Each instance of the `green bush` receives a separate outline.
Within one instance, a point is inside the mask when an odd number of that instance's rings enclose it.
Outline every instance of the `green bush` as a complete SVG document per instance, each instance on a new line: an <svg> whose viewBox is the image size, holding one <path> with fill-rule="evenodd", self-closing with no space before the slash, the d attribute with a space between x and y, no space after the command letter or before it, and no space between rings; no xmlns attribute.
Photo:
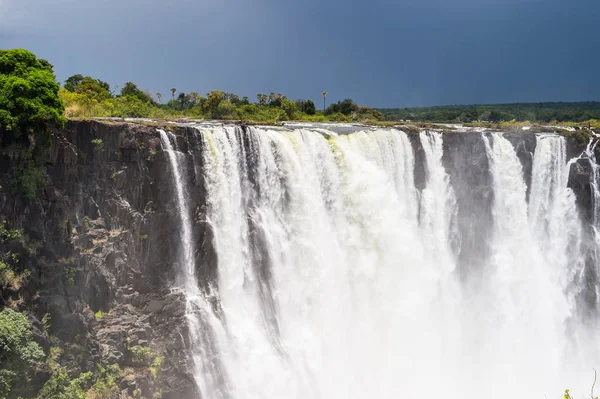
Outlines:
<svg viewBox="0 0 600 399"><path fill-rule="evenodd" d="M148 347L136 345L128 348L131 354L132 358L132 362L137 365L144 366L150 364L151 360L155 355Z"/></svg>
<svg viewBox="0 0 600 399"><path fill-rule="evenodd" d="M33 341L33 336L30 324L24 314L16 312L10 309L4 309L0 314L0 399L5 399L11 397L16 397L19 391L27 388L27 381L36 364L43 359L44 353L40 346Z"/></svg>
<svg viewBox="0 0 600 399"><path fill-rule="evenodd" d="M9 250L0 250L0 288L10 288L14 290L18 289L26 279L28 276L28 271L20 274L17 269L18 259L17 255ZM23 239L23 231L20 229L6 229L6 221L2 221L0 224L0 245L2 246L9 245L15 241Z"/></svg>
<svg viewBox="0 0 600 399"><path fill-rule="evenodd" d="M27 200L35 200L37 197L39 192L45 190L47 183L47 175L45 167L41 162L33 159L22 159L12 168L12 172L10 190L13 194L18 195Z"/></svg>
<svg viewBox="0 0 600 399"><path fill-rule="evenodd" d="M213 118L214 117L222 119L230 119L235 117L236 115L236 109L234 105L229 101L228 100L224 100L219 103L216 114L213 114Z"/></svg>
<svg viewBox="0 0 600 399"><path fill-rule="evenodd" d="M52 377L47 381L37 395L36 399L85 399L86 395L86 387L89 383L92 377L92 372L81 373L77 378L71 378L64 367L58 367L53 373Z"/></svg>

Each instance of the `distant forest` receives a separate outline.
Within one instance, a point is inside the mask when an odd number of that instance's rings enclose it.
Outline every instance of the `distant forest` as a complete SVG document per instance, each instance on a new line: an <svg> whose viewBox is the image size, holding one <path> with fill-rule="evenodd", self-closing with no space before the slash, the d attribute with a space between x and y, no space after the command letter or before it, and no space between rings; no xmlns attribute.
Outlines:
<svg viewBox="0 0 600 399"><path fill-rule="evenodd" d="M524 103L480 105L462 105L406 108L377 108L383 115L382 121L405 121L450 122L460 123L471 122L483 122L524 121L549 123L554 121L559 122L582 122L592 120L600 120L600 102L590 101L592 102L558 102Z"/></svg>

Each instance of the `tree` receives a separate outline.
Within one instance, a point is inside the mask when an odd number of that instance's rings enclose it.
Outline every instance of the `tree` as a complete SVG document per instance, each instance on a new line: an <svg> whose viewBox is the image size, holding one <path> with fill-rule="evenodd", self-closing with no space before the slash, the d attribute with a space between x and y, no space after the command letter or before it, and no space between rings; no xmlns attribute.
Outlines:
<svg viewBox="0 0 600 399"><path fill-rule="evenodd" d="M70 77L65 81L64 88L69 91L71 92L75 92L76 87L79 85L84 78L84 76L80 74L77 74Z"/></svg>
<svg viewBox="0 0 600 399"><path fill-rule="evenodd" d="M0 313L0 399L5 399L9 397L16 397L21 395L10 394L16 386L27 387L27 379L37 363L43 359L44 355L43 351L37 343L33 341L32 328L25 315L14 311L10 309L4 309Z"/></svg>
<svg viewBox="0 0 600 399"><path fill-rule="evenodd" d="M352 99L346 99L342 101L332 104L325 110L325 114L328 115L336 113L341 113L347 116L354 112L357 112L359 109L358 105L354 103Z"/></svg>
<svg viewBox="0 0 600 399"><path fill-rule="evenodd" d="M296 106L299 111L307 114L308 115L314 115L316 112L316 108L314 103L310 100L297 100L296 102Z"/></svg>
<svg viewBox="0 0 600 399"><path fill-rule="evenodd" d="M328 92L324 91L321 94L323 98L324 103L323 110L325 110L326 106L326 97L328 96Z"/></svg>
<svg viewBox="0 0 600 399"><path fill-rule="evenodd" d="M225 93L225 100L227 100L229 101L235 106L239 105L240 101L239 95L238 95L234 93Z"/></svg>
<svg viewBox="0 0 600 399"><path fill-rule="evenodd" d="M180 92L177 98L180 108L182 111L186 107L188 103L188 99L185 94L184 92Z"/></svg>
<svg viewBox="0 0 600 399"><path fill-rule="evenodd" d="M266 104L267 99L267 95L265 94L257 94L257 97L259 104L263 105Z"/></svg>
<svg viewBox="0 0 600 399"><path fill-rule="evenodd" d="M80 74L76 74L68 78L65 82L64 86L65 90L72 92L76 92L81 93L77 89L81 84L85 83L89 83L93 82L99 86L100 88L105 90L112 96L110 89L110 85L106 82L99 79L95 79L89 76L84 76Z"/></svg>
<svg viewBox="0 0 600 399"><path fill-rule="evenodd" d="M159 104L161 103L162 95L161 93L156 93L156 96Z"/></svg>
<svg viewBox="0 0 600 399"><path fill-rule="evenodd" d="M75 92L84 95L88 98L100 102L107 99L112 97L111 93L106 87L106 85L102 85L99 80L94 79L90 77L84 77L75 87Z"/></svg>
<svg viewBox="0 0 600 399"><path fill-rule="evenodd" d="M192 106L198 104L199 101L201 96L196 92L192 92L188 94L188 101Z"/></svg>
<svg viewBox="0 0 600 399"><path fill-rule="evenodd" d="M175 94L177 90L176 88L171 88L170 90L172 94L172 100L175 101Z"/></svg>
<svg viewBox="0 0 600 399"><path fill-rule="evenodd" d="M210 117L219 117L219 113L218 108L220 103L225 100L225 92L218 90L214 90L207 94L207 98L202 107L204 112Z"/></svg>
<svg viewBox="0 0 600 399"><path fill-rule="evenodd" d="M23 49L16 49L12 50L0 50L0 137L7 135L17 140L27 141L30 145L35 143L37 139L45 144L49 143L49 128L63 126L66 120L63 115L64 111L64 106L58 94L60 86L55 80L51 65L47 61L37 59L33 53Z"/></svg>
<svg viewBox="0 0 600 399"><path fill-rule="evenodd" d="M229 119L234 118L236 114L236 110L234 105L228 100L222 100L218 105L216 114L213 114L213 117L224 119Z"/></svg>
<svg viewBox="0 0 600 399"><path fill-rule="evenodd" d="M281 103L281 107L285 112L287 116L290 120L294 119L294 114L296 110L296 104L292 101L284 98Z"/></svg>
<svg viewBox="0 0 600 399"><path fill-rule="evenodd" d="M137 85L131 82L127 82L121 90L121 97L135 97L146 103L151 103L152 99L150 95L146 94L143 90L138 89Z"/></svg>

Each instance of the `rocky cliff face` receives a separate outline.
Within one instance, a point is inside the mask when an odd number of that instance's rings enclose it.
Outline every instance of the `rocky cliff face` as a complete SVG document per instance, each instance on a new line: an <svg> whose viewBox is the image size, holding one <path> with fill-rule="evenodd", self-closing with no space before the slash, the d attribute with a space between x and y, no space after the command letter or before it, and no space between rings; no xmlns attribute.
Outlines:
<svg viewBox="0 0 600 399"><path fill-rule="evenodd" d="M27 201L3 191L0 195L0 213L9 226L22 227L36 251L21 254L20 267L33 272L16 306L27 311L34 322L36 337L47 351L52 345L64 348L59 363L67 366L71 376L96 369L96 365L118 364L122 370L119 388L131 396L177 398L191 397L194 389L185 354L185 306L180 295L169 290L174 266L171 262L178 247L178 232L171 213L173 207L168 164L155 128L142 125L71 121L56 137L46 159L48 178L47 187L37 200ZM49 375L43 368L34 385L37 389ZM46 333L39 320L50 314L50 327ZM8 170L13 161L6 154L2 162ZM176 128L178 135L185 135L185 128ZM9 293L4 292L3 302L9 299ZM4 174L5 184L11 176ZM198 191L194 198L203 198Z"/></svg>
<svg viewBox="0 0 600 399"><path fill-rule="evenodd" d="M27 313L34 326L36 339L48 352L51 347L63 348L58 360L73 377L83 372L96 370L98 365L119 364L118 397L197 398L186 352L185 300L171 286L177 266L174 262L180 243L171 176L167 154L163 152L156 127L138 124L71 121L55 138L45 160L48 174L47 188L34 200L25 200L4 190L0 194L0 217L11 227L24 229L30 250L20 252L20 268L33 271L18 300L6 289L0 296L0 306L12 306ZM459 210L458 225L462 239L458 253L463 267L475 267L478 258L487 256L486 235L490 233L492 193L489 167L481 134L449 132L444 135L444 164L461 203L469 203L473 207ZM203 174L197 171L194 176L185 176L194 216L194 241L198 243L196 255L197 275L203 283L216 282L217 260L212 243L212 234L204 216L205 183L196 179ZM590 170L586 163L576 163L571 172L570 184L576 193L583 216L591 219L592 197L589 182ZM203 166L198 156L201 144L193 127L173 126L179 150L186 153L192 169ZM526 178L530 180L532 157L536 142L534 133L507 133L523 165ZM421 187L425 177L423 150L414 131L410 136L416 159L416 187ZM6 154L1 157L2 186L7 187L10 180L9 170L16 161ZM39 369L29 391L36 392L51 375L51 370L44 366ZM585 146L579 142L569 143L569 155L580 153ZM588 280L597 281L591 265ZM45 327L41 322L45 315L51 316Z"/></svg>

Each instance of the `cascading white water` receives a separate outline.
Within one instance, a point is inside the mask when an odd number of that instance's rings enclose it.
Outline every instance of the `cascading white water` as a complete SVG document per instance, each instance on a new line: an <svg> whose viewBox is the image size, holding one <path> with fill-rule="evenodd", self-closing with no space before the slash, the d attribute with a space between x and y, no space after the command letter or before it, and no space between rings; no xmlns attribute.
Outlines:
<svg viewBox="0 0 600 399"><path fill-rule="evenodd" d="M543 389L551 382L568 380L564 364L570 356L565 356L566 344L565 328L570 312L569 298L563 294L569 282L565 276L569 267L568 250L569 233L579 234L579 231L569 231L569 224L579 225L573 198L566 186L564 147L560 137L546 137L538 140L538 147L534 158L529 209L526 200L526 189L521 164L511 143L499 133L484 137L494 184L494 204L493 208L494 234L492 245L492 256L488 278L484 289L488 318L480 325L487 336L480 355L502 366L486 379L489 385L495 380L511 381L517 391L531 395L544 393ZM562 230L557 228L560 223Z"/></svg>
<svg viewBox="0 0 600 399"><path fill-rule="evenodd" d="M174 150L169 135L176 142L175 137L171 134L159 129L163 150L167 153L173 177L173 184L176 196L177 211L181 233L181 242L178 261L180 265L176 289L184 293L186 300L186 316L189 326L190 338L190 350L194 368L194 375L197 386L203 394L216 399L225 397L223 393L224 385L217 367L213 365L216 360L212 352L213 340L208 336L221 330L218 320L214 314L210 305L198 286L195 277L194 244L192 237L192 226L189 208L183 183L184 166L182 164L184 155ZM206 333L206 324L210 324L215 330Z"/></svg>
<svg viewBox="0 0 600 399"><path fill-rule="evenodd" d="M442 162L443 134L423 131L418 138L425 154L426 183L420 194L414 183L415 156L407 134L393 129L370 130L344 135L321 129L282 131L251 127L244 131L231 126L198 128L207 193L207 219L214 231L214 243L218 258L218 298L223 315L214 315L194 281L186 294L190 300L192 328L210 330L212 339L208 344L197 336L196 376L203 398L399 398L438 397L455 398L558 397L564 388L587 388L592 364L577 351L587 345L598 345L598 339L572 345L574 322L573 277L580 265L581 225L567 181L564 138L540 135L534 159L529 204L522 168L512 145L500 133L484 137L493 185L491 259L480 259L484 277L478 290L465 289L456 275L457 261L450 244L458 234L455 227L458 203ZM180 163L163 131L163 146L168 150L175 178L181 182ZM189 214L182 194L178 211ZM216 373L211 362L219 362ZM180 223L190 223L182 215Z"/></svg>

